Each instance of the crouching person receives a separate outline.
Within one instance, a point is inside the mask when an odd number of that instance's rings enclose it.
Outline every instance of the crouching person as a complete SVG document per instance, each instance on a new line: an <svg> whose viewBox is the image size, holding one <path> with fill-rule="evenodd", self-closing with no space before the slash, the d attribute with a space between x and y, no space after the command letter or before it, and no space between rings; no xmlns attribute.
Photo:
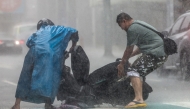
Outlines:
<svg viewBox="0 0 190 109"><path fill-rule="evenodd" d="M27 46L29 47L29 50L26 55L25 58L23 66L18 83L15 96L16 98L15 104L13 105L12 109L20 109L20 102L23 101L33 103L45 103L45 109L53 109L56 108L52 105L57 94L58 89L60 82L63 69L61 64L64 57L64 53L67 47L70 40L72 40L72 45L70 49L70 51L72 51L76 44L78 40L79 39L77 30L69 27L61 26L56 26L51 20L47 19L43 18L45 19L40 20L37 25L37 31L30 36L27 42Z"/></svg>
<svg viewBox="0 0 190 109"><path fill-rule="evenodd" d="M156 30L155 28L148 24L142 21L137 20L133 20L129 15L123 12L118 15L116 21L121 28L122 29L126 31L127 35L127 46L125 50L123 55L122 60L118 66L117 65L118 71L118 76L121 77L126 76L130 77L131 82L134 89L135 94L135 98L130 103L125 106L126 108L141 107L146 107L147 105L144 101L142 95L142 82L140 78L142 75L142 77L147 75L159 67L167 60L167 56L164 50L164 43L162 39L158 34L147 28L141 25L145 25L152 29ZM124 72L124 66L127 61L128 63L129 58L134 56L141 53L142 53L142 56L141 56L129 67L127 72ZM137 48L135 50L134 47L136 44Z"/></svg>

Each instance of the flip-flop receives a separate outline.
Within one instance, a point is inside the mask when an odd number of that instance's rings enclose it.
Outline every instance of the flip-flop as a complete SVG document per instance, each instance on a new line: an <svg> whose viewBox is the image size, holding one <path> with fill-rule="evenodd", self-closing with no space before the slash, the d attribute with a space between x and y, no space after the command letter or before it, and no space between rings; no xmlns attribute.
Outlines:
<svg viewBox="0 0 190 109"><path fill-rule="evenodd" d="M146 107L148 105L145 103L141 103L137 101L131 101L135 103L134 105L125 106L125 108L133 108L142 107Z"/></svg>

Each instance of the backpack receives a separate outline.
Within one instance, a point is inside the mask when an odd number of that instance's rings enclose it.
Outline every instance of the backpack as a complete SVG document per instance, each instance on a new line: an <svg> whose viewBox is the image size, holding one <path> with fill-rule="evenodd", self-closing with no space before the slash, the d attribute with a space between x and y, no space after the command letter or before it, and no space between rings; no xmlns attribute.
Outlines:
<svg viewBox="0 0 190 109"><path fill-rule="evenodd" d="M177 45L175 41L167 37L169 36L167 34L163 32L159 32L147 26L137 22L136 22L132 24L138 24L142 26L151 30L156 33L163 39L164 45L164 50L167 55L171 55L177 53Z"/></svg>

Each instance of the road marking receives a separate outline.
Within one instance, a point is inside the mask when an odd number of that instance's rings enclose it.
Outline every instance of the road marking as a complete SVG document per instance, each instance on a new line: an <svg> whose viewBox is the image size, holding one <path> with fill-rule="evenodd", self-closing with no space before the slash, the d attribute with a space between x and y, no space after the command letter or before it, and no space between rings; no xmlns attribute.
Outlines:
<svg viewBox="0 0 190 109"><path fill-rule="evenodd" d="M12 65L5 65L1 64L0 68L11 69L12 69Z"/></svg>
<svg viewBox="0 0 190 109"><path fill-rule="evenodd" d="M148 79L145 81L150 81L157 82L161 82L161 80L155 79Z"/></svg>
<svg viewBox="0 0 190 109"><path fill-rule="evenodd" d="M164 103L164 104L177 106L188 108L190 107L190 102L173 102L171 103Z"/></svg>
<svg viewBox="0 0 190 109"><path fill-rule="evenodd" d="M11 85L17 86L17 84L6 80L3 80L3 82Z"/></svg>

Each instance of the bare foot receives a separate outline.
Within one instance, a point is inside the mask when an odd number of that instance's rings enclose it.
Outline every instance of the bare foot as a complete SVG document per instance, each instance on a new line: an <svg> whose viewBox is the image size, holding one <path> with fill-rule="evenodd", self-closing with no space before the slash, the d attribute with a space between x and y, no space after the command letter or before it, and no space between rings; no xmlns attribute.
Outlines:
<svg viewBox="0 0 190 109"><path fill-rule="evenodd" d="M15 106L15 105L10 109L20 109L20 106Z"/></svg>

